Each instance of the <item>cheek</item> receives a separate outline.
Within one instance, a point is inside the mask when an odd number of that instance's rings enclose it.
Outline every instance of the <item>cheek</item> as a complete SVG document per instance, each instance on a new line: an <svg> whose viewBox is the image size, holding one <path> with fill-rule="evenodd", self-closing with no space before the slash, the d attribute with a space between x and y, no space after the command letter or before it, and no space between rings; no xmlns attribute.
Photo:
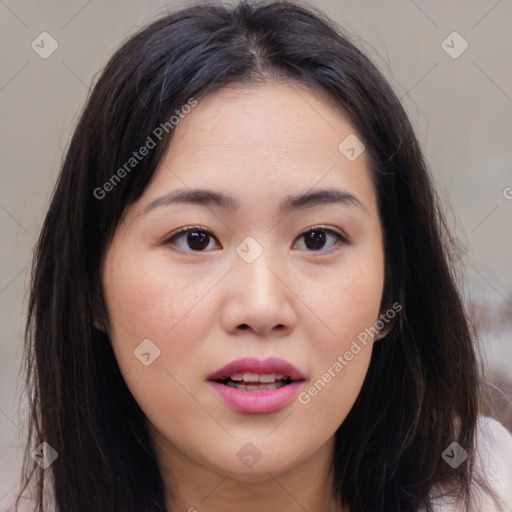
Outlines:
<svg viewBox="0 0 512 512"><path fill-rule="evenodd" d="M314 344L314 370L310 384L297 399L307 412L311 428L321 427L319 423L323 422L331 428L336 429L349 412L359 393L366 375L371 358L373 329L378 318L384 280L384 267L381 246L376 245L374 249L359 253L354 252L340 267L340 272L325 277L323 286L316 285L312 288L313 292L304 295L311 309L322 321L320 328L317 320L309 325L309 338Z"/></svg>
<svg viewBox="0 0 512 512"><path fill-rule="evenodd" d="M298 396L298 402L304 410L304 422L312 432L334 432L345 419L357 398L367 373L372 353L372 330L378 316L380 299L379 288L371 283L365 288L351 284L343 290L351 293L341 296L339 287L337 288L338 298L333 305L329 304L329 311L325 313L325 322L334 333L323 335L312 329L309 338L314 346L308 348L314 353L311 378L307 386Z"/></svg>
<svg viewBox="0 0 512 512"><path fill-rule="evenodd" d="M214 316L206 310L210 307L207 292L219 277L206 272L204 280L187 272L171 272L164 255L138 257L136 250L125 250L131 257L125 257L114 251L107 257L103 275L105 298L110 322L110 336L116 358L127 383L135 397L147 402L144 393L169 393L169 388L174 389L176 385L172 375L181 382L186 381L186 369L199 357L208 332L213 328ZM145 367L135 355L143 340L151 340L150 361L155 353L159 355L149 366ZM177 387L177 397L181 396Z"/></svg>
<svg viewBox="0 0 512 512"><path fill-rule="evenodd" d="M185 273L170 273L162 258L138 258L134 250L130 258L113 253L107 258L104 273L105 298L110 321L110 335L115 355L128 388L148 418L164 420L179 415L181 423L187 428L193 428L192 420L184 413L195 405L187 388L189 370L200 355L201 347L206 338L205 334L210 328L210 317L204 309L208 302L199 300L208 292L209 284L199 279L194 279ZM142 354L150 353L145 362ZM145 350L138 350L143 341Z"/></svg>
<svg viewBox="0 0 512 512"><path fill-rule="evenodd" d="M384 282L384 266L381 248L377 245L374 250L355 252L349 254L336 271L331 271L309 283L309 292L305 290L303 294L304 300L322 323L315 336L311 332L311 339L315 340L321 353L330 353L347 349L351 342L361 333L373 326L378 318ZM311 323L310 330L314 329Z"/></svg>
<svg viewBox="0 0 512 512"><path fill-rule="evenodd" d="M301 423L301 434L310 439L315 438L326 440L332 436L346 419L358 396L366 376L371 354L371 346L363 348L350 362L344 366L333 357L329 362L297 397L296 412L294 419ZM290 434L294 432L292 428Z"/></svg>
<svg viewBox="0 0 512 512"><path fill-rule="evenodd" d="M108 311L113 321L112 329L114 337L116 333L122 336L128 332L135 339L150 337L161 339L170 336L177 325L186 320L189 315L196 307L200 309L201 298L208 292L208 282L186 272L172 272L172 266L165 260L165 254L137 258L135 251L130 257L119 257L116 253L112 255L111 264L105 267L104 278L104 287ZM119 332L121 323L125 332Z"/></svg>

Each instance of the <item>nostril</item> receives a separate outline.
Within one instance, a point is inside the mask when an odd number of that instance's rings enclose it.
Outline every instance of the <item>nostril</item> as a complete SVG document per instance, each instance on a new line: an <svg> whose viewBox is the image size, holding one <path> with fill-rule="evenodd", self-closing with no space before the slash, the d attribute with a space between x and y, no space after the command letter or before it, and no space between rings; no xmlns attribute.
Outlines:
<svg viewBox="0 0 512 512"><path fill-rule="evenodd" d="M248 328L249 326L246 324L242 324L239 326L241 329L245 329L244 330Z"/></svg>

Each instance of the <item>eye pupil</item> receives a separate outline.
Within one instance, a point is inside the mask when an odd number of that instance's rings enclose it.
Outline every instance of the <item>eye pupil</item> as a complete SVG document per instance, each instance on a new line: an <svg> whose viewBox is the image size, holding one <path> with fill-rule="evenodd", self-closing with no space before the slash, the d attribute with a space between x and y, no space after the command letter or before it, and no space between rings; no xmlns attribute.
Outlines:
<svg viewBox="0 0 512 512"><path fill-rule="evenodd" d="M196 250L201 250L205 249L208 245L209 241L209 236L207 233L200 231L194 231L187 234L187 242L190 248Z"/></svg>
<svg viewBox="0 0 512 512"><path fill-rule="evenodd" d="M326 240L326 236L325 232L321 231L310 231L304 235L306 238L306 244L310 249L317 250L322 248L325 244ZM313 243L309 245L308 241Z"/></svg>

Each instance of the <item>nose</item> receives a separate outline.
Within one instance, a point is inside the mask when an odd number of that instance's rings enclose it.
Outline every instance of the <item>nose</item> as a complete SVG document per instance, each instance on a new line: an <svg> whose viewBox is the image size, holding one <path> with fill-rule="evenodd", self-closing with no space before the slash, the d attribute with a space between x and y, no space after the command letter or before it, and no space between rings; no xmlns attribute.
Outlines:
<svg viewBox="0 0 512 512"><path fill-rule="evenodd" d="M227 288L222 317L223 326L226 331L235 334L242 331L251 330L260 336L281 336L291 333L295 327L297 320L295 309L299 300L293 290L293 284L284 264L271 255L270 251L264 250L262 254L250 264L240 257L236 255L234 267L227 277Z"/></svg>

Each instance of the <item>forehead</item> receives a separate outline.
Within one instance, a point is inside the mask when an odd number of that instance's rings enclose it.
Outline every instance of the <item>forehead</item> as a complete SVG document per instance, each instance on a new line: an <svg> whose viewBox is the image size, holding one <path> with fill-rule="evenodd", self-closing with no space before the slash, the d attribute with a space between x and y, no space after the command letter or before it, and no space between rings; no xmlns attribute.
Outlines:
<svg viewBox="0 0 512 512"><path fill-rule="evenodd" d="M281 201L284 195L300 194L310 189L336 187L358 196L363 203L373 203L373 188L364 150L355 160L348 159L340 149L347 138L356 137L355 130L341 110L320 93L298 84L264 83L256 86L230 87L209 94L198 100L197 106L181 118L174 130L170 145L145 195L149 202L166 193L179 189L207 188L223 192L227 195L248 200L261 207L261 199Z"/></svg>
<svg viewBox="0 0 512 512"><path fill-rule="evenodd" d="M292 151L311 152L318 156L316 149L330 147L336 153L341 136L355 131L340 108L327 96L300 84L269 82L252 86L230 86L209 94L200 99L196 108L181 120L174 133L170 148L175 154L195 148L207 149L216 147L220 152L226 147L240 147L264 157L270 152L274 154L281 153L293 157Z"/></svg>

